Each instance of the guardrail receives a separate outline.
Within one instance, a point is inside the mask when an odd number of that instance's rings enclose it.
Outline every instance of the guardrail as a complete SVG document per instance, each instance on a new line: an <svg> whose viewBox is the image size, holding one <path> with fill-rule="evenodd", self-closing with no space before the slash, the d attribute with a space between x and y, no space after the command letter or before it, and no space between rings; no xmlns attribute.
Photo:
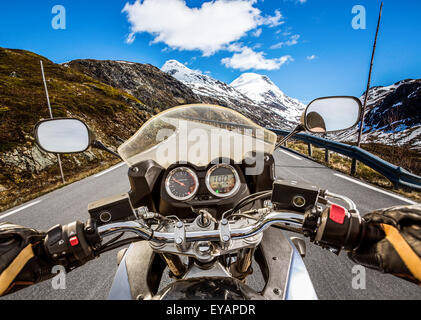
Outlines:
<svg viewBox="0 0 421 320"><path fill-rule="evenodd" d="M312 145L326 149L326 154L325 159L328 164L329 160L329 155L330 151L341 154L364 164L383 175L385 177L397 188L412 189L410 190L421 191L421 177L411 173L404 169L395 165L391 164L380 158L360 148L342 143L336 142L323 138L306 134L296 134L292 139L298 140L308 144L310 158L312 155ZM274 129L268 129L280 136L284 136L289 135L290 131Z"/></svg>

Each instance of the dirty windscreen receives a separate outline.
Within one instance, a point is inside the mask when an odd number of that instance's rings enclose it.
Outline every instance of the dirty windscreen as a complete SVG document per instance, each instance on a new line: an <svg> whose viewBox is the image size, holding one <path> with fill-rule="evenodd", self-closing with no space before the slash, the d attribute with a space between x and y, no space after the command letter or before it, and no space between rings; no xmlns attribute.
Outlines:
<svg viewBox="0 0 421 320"><path fill-rule="evenodd" d="M153 160L166 169L174 163L189 163L199 166L205 166L220 158L230 159L238 163L242 161L250 152L273 153L277 138L275 134L259 126L239 113L230 109L218 106L197 104L178 107L162 112L145 123L137 133L120 147L118 151L120 155L128 165L132 166L142 161Z"/></svg>

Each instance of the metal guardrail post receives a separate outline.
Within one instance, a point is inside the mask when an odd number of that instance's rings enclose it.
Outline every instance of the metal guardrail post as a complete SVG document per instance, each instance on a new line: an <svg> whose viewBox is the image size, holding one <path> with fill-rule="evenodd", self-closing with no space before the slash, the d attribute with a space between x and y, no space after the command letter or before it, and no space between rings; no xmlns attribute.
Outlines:
<svg viewBox="0 0 421 320"><path fill-rule="evenodd" d="M352 159L351 170L351 175L354 176L356 175L357 169L357 161L354 157L354 159Z"/></svg>
<svg viewBox="0 0 421 320"><path fill-rule="evenodd" d="M325 151L325 161L329 166L330 160L330 153L329 149L326 148Z"/></svg>
<svg viewBox="0 0 421 320"><path fill-rule="evenodd" d="M312 144L310 143L308 143L308 154L311 158L313 155Z"/></svg>

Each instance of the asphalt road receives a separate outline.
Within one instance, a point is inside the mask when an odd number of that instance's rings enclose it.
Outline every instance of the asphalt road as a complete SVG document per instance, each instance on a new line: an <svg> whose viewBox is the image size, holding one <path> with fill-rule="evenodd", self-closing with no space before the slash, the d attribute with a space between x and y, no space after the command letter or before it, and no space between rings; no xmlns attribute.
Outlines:
<svg viewBox="0 0 421 320"><path fill-rule="evenodd" d="M7 221L45 231L56 224L65 224L78 219L85 222L88 217L87 207L90 202L116 194L129 191L126 165L119 165L108 170L41 197L28 203L0 214L0 222ZM421 299L421 288L405 281L370 270L366 270L366 290L356 290L352 289L352 269L355 265L343 254L337 256L307 242L307 255L304 260L317 293L320 299L417 299ZM281 178L301 181L317 185L332 192L348 196L355 201L361 213L365 214L375 209L413 203L413 202L395 194L364 184L314 162L285 151L278 150L275 155L276 161L276 175ZM50 281L36 285L2 299L33 299L40 300L85 299L106 299L108 295L117 267L115 250L104 255L67 275L65 290L54 290ZM262 287L261 278L253 277L250 282L253 287Z"/></svg>

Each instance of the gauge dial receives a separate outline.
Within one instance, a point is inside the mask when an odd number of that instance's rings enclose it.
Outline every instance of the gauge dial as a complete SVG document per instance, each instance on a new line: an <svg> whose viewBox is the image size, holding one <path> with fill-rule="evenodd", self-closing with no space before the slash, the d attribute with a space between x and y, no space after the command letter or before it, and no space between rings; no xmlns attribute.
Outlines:
<svg viewBox="0 0 421 320"><path fill-rule="evenodd" d="M167 193L174 199L180 201L184 201L189 200L194 197L198 190L199 184L197 176L194 171L186 167L180 167L171 171L168 175L166 179L165 185Z"/></svg>
<svg viewBox="0 0 421 320"><path fill-rule="evenodd" d="M214 195L222 198L231 196L235 194L239 190L241 183L237 172L234 167L225 164L221 164L213 167L208 171L206 178L206 184L209 191Z"/></svg>

